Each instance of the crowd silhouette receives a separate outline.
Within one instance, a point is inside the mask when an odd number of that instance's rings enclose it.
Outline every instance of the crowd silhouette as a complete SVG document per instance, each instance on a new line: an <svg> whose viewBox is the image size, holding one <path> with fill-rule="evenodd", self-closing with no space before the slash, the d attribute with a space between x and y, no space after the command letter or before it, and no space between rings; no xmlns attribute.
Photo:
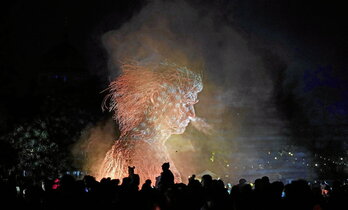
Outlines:
<svg viewBox="0 0 348 210"><path fill-rule="evenodd" d="M318 183L310 184L305 180L297 180L285 185L280 181L271 182L267 176L257 179L250 184L242 177L237 184L228 189L223 181L214 179L209 175L203 175L199 181L194 174L188 180L188 184L180 183L174 183L174 177L169 164L165 162L162 166L162 173L157 177L154 186L151 180L147 180L140 186L140 177L135 172L135 167L128 167L129 176L123 178L121 183L119 179L103 178L98 182L94 177L87 175L80 179L76 179L69 174L53 180L45 179L38 183L28 180L20 182L14 179L2 179L0 185L2 209L15 209L19 208L40 209L104 209L171 210L217 210L221 209L240 210L278 210L282 209L289 210L334 210L347 208L345 201L348 197L348 184L335 180L331 185Z"/></svg>

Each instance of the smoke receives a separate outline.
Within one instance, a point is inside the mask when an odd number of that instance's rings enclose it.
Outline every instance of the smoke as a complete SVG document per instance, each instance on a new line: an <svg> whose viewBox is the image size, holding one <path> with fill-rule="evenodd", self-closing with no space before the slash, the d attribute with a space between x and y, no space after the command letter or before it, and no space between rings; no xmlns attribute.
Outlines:
<svg viewBox="0 0 348 210"><path fill-rule="evenodd" d="M81 168L90 175L96 176L100 166L101 165L106 153L110 148L114 142L118 135L115 123L111 118L107 120L102 120L95 125L89 125L82 131L79 139L72 149L72 152L75 157L75 165Z"/></svg>
<svg viewBox="0 0 348 210"><path fill-rule="evenodd" d="M281 117L274 101L276 81L273 75L278 75L284 70L277 65L267 65L272 56L265 56L263 48L267 48L239 30L234 25L228 10L223 14L213 2L209 5L194 3L187 1L150 1L142 10L119 28L105 33L102 37L102 42L109 55L108 67L109 73L108 77L111 82L119 73L119 62L128 59L132 59L144 64L158 62L165 60L184 66L203 75L204 87L199 96L200 101L196 106L196 114L211 126L214 130L213 135L208 135L195 129L191 124L183 135L172 136L168 143L169 150L178 168L185 178L193 173L198 174L206 170L212 171L224 180L233 181L243 177L254 179L267 174L272 179L281 179L302 177L307 178L313 173L301 166L295 168L285 159L281 160L280 156L287 151L291 133L286 120ZM99 156L111 142L104 139L115 139L108 129L112 129L109 124L88 129L88 140L99 141L103 146L95 153ZM307 153L304 149L294 148L290 151L295 151L308 161ZM276 156L278 161L272 165L272 161Z"/></svg>

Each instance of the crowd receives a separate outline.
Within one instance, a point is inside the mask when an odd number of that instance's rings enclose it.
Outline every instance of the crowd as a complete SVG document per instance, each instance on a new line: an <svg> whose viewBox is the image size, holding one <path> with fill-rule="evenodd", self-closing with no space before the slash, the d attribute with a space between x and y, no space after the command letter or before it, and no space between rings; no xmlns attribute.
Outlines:
<svg viewBox="0 0 348 210"><path fill-rule="evenodd" d="M188 179L188 184L174 183L174 177L167 162L162 167L163 172L159 176L155 184L148 180L140 186L139 177L134 171L134 167L129 167L129 176L121 180L107 178L97 181L94 177L86 175L82 180L76 180L72 175L66 175L54 180L45 179L40 183L30 182L18 183L15 179L1 180L0 187L2 209L18 209L22 208L37 209L101 209L172 210L215 210L219 209L242 210L270 210L274 209L297 210L326 210L347 209L348 189L347 185L338 181L333 182L331 186L316 184L309 185L306 180L297 180L285 185L281 181L270 182L269 178L265 176L249 184L245 179L240 179L238 184L234 185L231 189L227 189L223 181L214 179L209 175L205 175L199 180L193 175Z"/></svg>

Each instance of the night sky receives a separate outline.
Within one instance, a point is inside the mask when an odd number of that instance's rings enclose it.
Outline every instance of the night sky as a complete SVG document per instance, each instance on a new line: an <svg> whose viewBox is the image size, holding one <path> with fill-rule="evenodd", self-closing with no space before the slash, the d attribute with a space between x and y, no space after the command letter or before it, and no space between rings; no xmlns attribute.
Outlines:
<svg viewBox="0 0 348 210"><path fill-rule="evenodd" d="M36 119L48 119L66 115L68 119L59 126L72 127L69 132L73 135L71 142L64 143L68 148L79 137L82 130L95 125L99 122L110 118L110 114L101 111L100 106L103 96L100 92L106 88L109 82L119 73L117 68L110 64L110 50L104 34L111 31L117 36L120 30L132 37L139 33L136 28L137 24L143 24L151 28L145 17L155 11L168 19L169 31L177 44L164 40L164 47L173 46L174 51L181 47L194 59L200 56L204 62L204 73L209 85L206 93L202 92L201 106L197 104L197 112L202 114L208 121L218 121L219 114L213 115L211 109L204 115L204 105L212 101L228 116L223 121L233 121L233 126L238 127L236 134L221 134L223 144L231 145L227 139L236 138L236 147L243 148L240 138L253 142L259 136L259 132L269 136L269 131L286 127L286 131L280 133L282 139L286 138L286 145L290 144L307 151L306 154L315 160L316 155L334 157L338 153L347 162L348 109L347 40L347 14L343 5L338 1L283 1L267 0L206 1L202 0L184 1L142 1L138 0L124 1L50 1L36 2L19 0L2 3L1 9L0 60L0 81L0 134L5 137L20 125L33 123ZM285 126L261 128L251 126L267 124L266 120L273 120ZM59 142L65 135L57 131L54 137ZM122 53L129 55L131 50L114 53L119 57ZM184 48L192 39L192 47ZM264 107L275 108L268 112ZM121 45L130 45L127 41ZM155 41L163 38L154 37Z"/></svg>

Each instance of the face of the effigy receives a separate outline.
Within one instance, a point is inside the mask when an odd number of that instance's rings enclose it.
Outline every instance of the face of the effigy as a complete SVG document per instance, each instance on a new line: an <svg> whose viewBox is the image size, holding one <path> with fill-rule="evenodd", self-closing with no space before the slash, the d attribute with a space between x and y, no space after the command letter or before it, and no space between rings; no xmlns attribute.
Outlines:
<svg viewBox="0 0 348 210"><path fill-rule="evenodd" d="M197 97L197 93L193 92L189 93L183 94L179 94L175 95L174 103L170 110L167 109L167 117L166 121L169 128L172 134L182 134L185 130L189 123L194 117L195 119L195 113L194 104L198 103Z"/></svg>

